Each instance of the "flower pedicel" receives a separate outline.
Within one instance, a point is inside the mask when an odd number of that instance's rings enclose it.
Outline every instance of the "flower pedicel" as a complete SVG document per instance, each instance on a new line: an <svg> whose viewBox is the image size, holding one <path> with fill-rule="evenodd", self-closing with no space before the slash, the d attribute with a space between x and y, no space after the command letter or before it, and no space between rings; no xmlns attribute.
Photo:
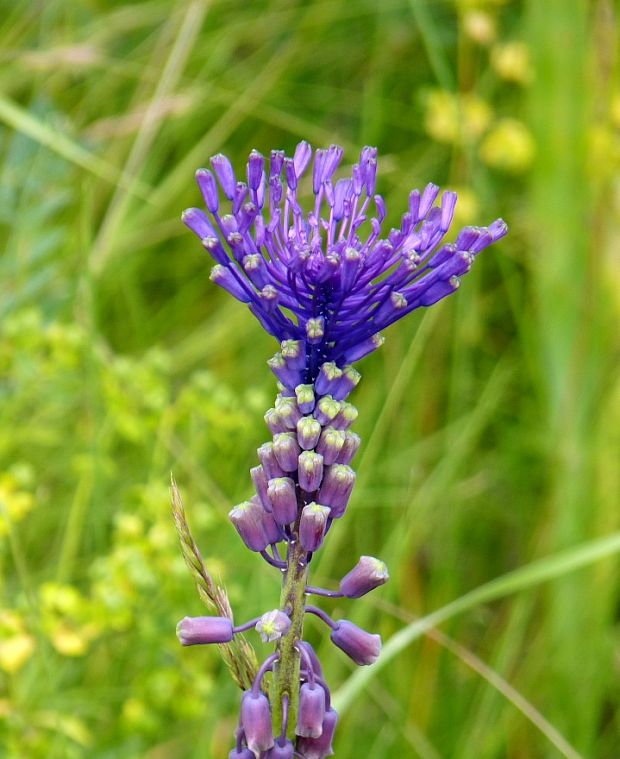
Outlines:
<svg viewBox="0 0 620 759"><path fill-rule="evenodd" d="M304 615L311 612L328 625L332 642L359 665L371 665L380 654L381 639L346 620L333 621L321 608L305 604L308 594L356 599L385 583L389 577L385 563L365 555L341 581L338 592L308 585L308 574L314 552L319 550L335 520L344 517L356 478L351 464L361 440L350 428L358 413L347 399L362 377L352 365L382 345L381 331L415 309L431 305L454 292L480 252L506 234L506 224L498 219L487 227L465 227L450 244L444 242L454 214L457 195L429 183L423 191L412 190L399 228L383 232L386 209L382 197L376 194L377 149L365 147L349 178L333 179L344 154L339 146L313 152L308 142L300 142L291 158L275 149L268 160L254 150L248 160L245 182L237 179L229 159L220 154L211 159L212 169L199 169L196 178L208 212L192 207L182 217L214 261L210 279L249 308L267 332L280 342L280 351L267 363L278 380L279 394L264 419L273 438L258 449L259 464L250 471L256 495L231 509L230 518L245 545L268 562L283 577L280 607L236 628L226 617L185 618L177 626L181 644L225 643L254 626L265 642L275 642L275 652L266 658L242 698L240 721L230 759L294 757L321 759L333 754L332 743L337 721L320 663L312 647L303 640ZM313 191L309 209L304 210L299 199L306 189ZM228 200L226 210L219 203L222 195Z"/></svg>

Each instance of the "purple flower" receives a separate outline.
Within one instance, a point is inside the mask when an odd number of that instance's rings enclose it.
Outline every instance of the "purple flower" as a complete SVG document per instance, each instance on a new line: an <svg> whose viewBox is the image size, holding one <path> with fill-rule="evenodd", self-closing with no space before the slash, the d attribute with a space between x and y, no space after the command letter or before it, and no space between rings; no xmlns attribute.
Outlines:
<svg viewBox="0 0 620 759"><path fill-rule="evenodd" d="M177 636L180 642L184 646L217 643L225 643L230 642L233 638L233 626L231 620L226 617L185 617L177 624Z"/></svg>
<svg viewBox="0 0 620 759"><path fill-rule="evenodd" d="M202 168L195 175L211 218L194 208L185 212L183 220L212 254L217 267L213 280L239 300L247 304L262 326L279 340L299 341L312 360L296 372L285 359L278 362L281 381L289 388L316 379L320 360L334 363L337 370L378 347L377 333L412 311L430 305L457 290L461 276L468 272L478 253L505 235L508 227L499 219L487 227L466 227L448 244L444 239L450 228L457 198L454 192L444 192L440 200L438 187L430 183L422 193L414 189L399 227L386 234L382 229L386 214L384 200L376 192L377 148L364 148L350 178L332 179L344 153L338 145L316 151L309 178L314 196L313 206L305 211L300 203L302 179L311 164L312 152L307 142L301 142L290 160L280 151L273 151L269 178L264 171L264 158L253 150L247 165L247 183L237 181L230 160L220 154L210 159L223 195L231 202L231 214L220 210L216 179L210 171ZM321 388L335 385L339 373L328 368L321 375ZM304 380L298 374L306 369Z"/></svg>
<svg viewBox="0 0 620 759"><path fill-rule="evenodd" d="M267 696L261 692L255 693L251 691L246 691L243 696L241 706L241 725L244 731L248 747L257 754L262 751L266 751L274 745L270 706Z"/></svg>
<svg viewBox="0 0 620 759"><path fill-rule="evenodd" d="M262 641L266 643L275 641L281 638L290 629L291 623L290 618L284 613L277 609L262 614L255 626L256 631L260 634Z"/></svg>
<svg viewBox="0 0 620 759"><path fill-rule="evenodd" d="M332 631L330 635L332 642L342 650L359 665L369 665L375 662L380 653L381 647L381 639L379 635L369 633L347 620L340 620Z"/></svg>
<svg viewBox="0 0 620 759"><path fill-rule="evenodd" d="M330 692L313 648L302 640L303 624L291 623L306 612L318 616L330 629L331 641L359 665L371 665L381 653L381 638L346 620L335 621L319 607L306 603L307 595L356 599L388 581L387 567L379 560L364 555L342 580L338 591L310 585L307 570L333 524L345 514L357 476L350 465L359 448L360 437L350 430L359 413L347 399L362 377L353 365L383 344L381 331L415 309L429 306L455 291L479 252L507 234L506 224L499 219L487 227L466 227L446 242L455 210L457 195L432 184L411 192L398 228L385 232L386 206L376 193L377 148L365 147L347 179L334 177L344 153L337 145L315 151L303 141L289 158L281 151L272 151L268 162L255 149L250 155L244 182L239 180L229 159L220 153L211 159L211 169L201 169L195 174L207 211L195 208L183 212L183 222L197 235L214 262L210 279L247 306L268 333L277 338L281 348L267 363L277 379L278 395L264 418L272 438L257 449L260 464L250 471L255 494L232 510L229 516L245 544L283 577L282 606L235 628L227 617L183 619L178 628L182 644L239 641L232 636L254 627L265 642L276 642L276 651L263 662L242 699L240 723L231 759L257 756L274 759L323 759L333 754L332 742L338 718L330 703ZM299 200L311 190L314 198L305 211Z"/></svg>
<svg viewBox="0 0 620 759"><path fill-rule="evenodd" d="M297 745L300 755L307 759L323 759L334 754L332 743L334 734L338 720L338 715L336 711L330 708L325 713L322 726L322 731L320 737L314 738L299 738Z"/></svg>
<svg viewBox="0 0 620 759"><path fill-rule="evenodd" d="M340 592L345 596L349 598L358 598L387 582L389 578L388 570L385 563L373 557L366 556L362 556L355 567L340 581Z"/></svg>
<svg viewBox="0 0 620 759"><path fill-rule="evenodd" d="M325 692L322 687L314 683L307 682L302 684L299 697L299 706L296 730L297 736L316 738L320 737L322 730L322 725L325 714Z"/></svg>
<svg viewBox="0 0 620 759"><path fill-rule="evenodd" d="M330 513L330 508L313 502L304 507L301 514L299 533L301 544L306 551L313 552L317 551L323 541Z"/></svg>

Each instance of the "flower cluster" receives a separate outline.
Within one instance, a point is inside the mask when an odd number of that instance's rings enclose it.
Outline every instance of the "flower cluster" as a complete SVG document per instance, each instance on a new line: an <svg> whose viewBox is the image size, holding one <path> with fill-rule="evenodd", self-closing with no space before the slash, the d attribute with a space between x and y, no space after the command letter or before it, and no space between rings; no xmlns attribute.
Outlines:
<svg viewBox="0 0 620 759"><path fill-rule="evenodd" d="M237 181L231 163L223 154L211 158L213 172L202 168L196 174L209 214L193 207L182 218L216 261L210 278L250 308L266 330L280 341L280 350L268 363L278 381L279 390L274 407L264 416L272 438L258 449L259 464L250 471L255 495L231 509L230 518L245 545L283 574L280 607L238 627L227 617L184 618L177 626L181 644L229 643L235 635L254 626L265 642L276 642L276 651L265 660L242 699L236 746L229 755L238 759L256 757L321 759L332 754L332 740L337 721L319 659L303 635L304 614L313 613L328 625L332 642L359 665L371 665L380 653L381 639L346 620L335 621L319 608L305 603L308 594L356 599L388 581L386 564L365 555L343 579L337 592L308 585L308 567L335 520L344 517L357 475L350 465L360 445L360 437L350 429L359 412L346 400L361 379L353 364L381 345L380 331L418 307L428 306L453 292L479 252L507 233L505 222L498 220L486 228L465 227L452 243L443 243L454 213L456 194L445 191L438 206L439 187L429 184L422 193L414 189L399 228L381 235L386 212L382 197L376 194L377 150L365 147L350 177L332 181L344 151L336 146L315 152L310 183L314 201L312 210L304 214L299 198L312 157L310 145L302 141L291 158L273 150L267 171L263 156L253 150L247 165L247 182ZM231 213L220 213L220 189L231 204Z"/></svg>

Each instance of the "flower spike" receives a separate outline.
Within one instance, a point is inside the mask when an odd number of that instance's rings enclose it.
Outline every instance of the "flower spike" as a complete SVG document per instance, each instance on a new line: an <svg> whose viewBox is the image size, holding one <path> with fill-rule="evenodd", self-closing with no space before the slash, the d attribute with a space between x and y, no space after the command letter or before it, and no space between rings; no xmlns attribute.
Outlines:
<svg viewBox="0 0 620 759"><path fill-rule="evenodd" d="M362 378L355 364L382 346L384 330L414 310L428 307L455 292L481 252L508 233L501 218L484 227L468 227L451 234L457 196L433 183L409 194L399 228L385 229L387 212L385 200L377 194L378 150L365 146L347 176L337 176L344 150L335 144L315 151L303 140L290 157L275 149L265 156L253 149L244 172L236 175L231 161L220 153L211 158L211 169L198 169L196 179L206 210L190 207L181 217L213 261L211 280L248 308L268 334L279 342L276 354L266 362L277 380L278 396L264 417L271 439L258 447L258 463L250 470L254 493L230 511L230 519L246 546L282 575L281 606L234 628L228 616L185 618L178 624L179 639L184 646L213 642L233 646L242 640L241 633L254 627L265 643L275 643L276 651L242 684L241 720L230 759L292 759L324 759L334 753L333 743L338 717L330 702L330 692L314 649L303 638L305 612L316 615L327 625L331 641L359 665L371 665L381 653L381 638L346 620L335 620L319 607L307 604L308 597L357 599L388 581L387 565L374 557L362 556L334 590L313 586L308 581L311 562L336 522L346 516L357 476L351 465L362 441L352 429L359 412L348 400ZM301 201L309 192L314 196L306 209Z"/></svg>

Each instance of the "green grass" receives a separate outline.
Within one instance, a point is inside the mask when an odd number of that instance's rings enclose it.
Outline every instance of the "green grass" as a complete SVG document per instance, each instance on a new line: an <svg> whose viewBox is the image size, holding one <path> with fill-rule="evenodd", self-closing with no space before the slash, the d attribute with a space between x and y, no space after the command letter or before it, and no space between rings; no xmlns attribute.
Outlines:
<svg viewBox="0 0 620 759"><path fill-rule="evenodd" d="M456 296L391 328L384 348L361 364L359 479L347 520L335 529L315 568L315 582L333 583L365 553L386 559L393 579L385 588L354 604L326 600L326 608L382 633L386 648L378 666L354 672L311 620L308 626L342 710L336 755L460 759L617 758L620 744L618 653L620 446L618 219L620 95L615 47L618 9L611 0L490 1L336 0L81 2L51 0L45 3L4 3L0 32L0 641L0 756L10 759L220 759L228 754L240 697L213 649L180 650L173 632L178 618L203 609L182 559L170 513L168 483L173 471L209 569L226 584L239 621L276 605L279 591L271 571L242 547L225 517L232 504L248 496L255 449L266 437L262 416L276 389L265 364L275 347L250 315L209 283L209 265L179 220L181 210L200 201L192 173L221 149L241 168L250 149L292 148L299 139L345 145L349 162L365 142L380 147L380 188L395 223L410 188L431 181L464 189L464 223L488 223L501 214L510 224L511 236L482 256ZM506 42L522 42L530 59L505 62ZM478 43L471 37L486 24L496 25L496 38Z"/></svg>

